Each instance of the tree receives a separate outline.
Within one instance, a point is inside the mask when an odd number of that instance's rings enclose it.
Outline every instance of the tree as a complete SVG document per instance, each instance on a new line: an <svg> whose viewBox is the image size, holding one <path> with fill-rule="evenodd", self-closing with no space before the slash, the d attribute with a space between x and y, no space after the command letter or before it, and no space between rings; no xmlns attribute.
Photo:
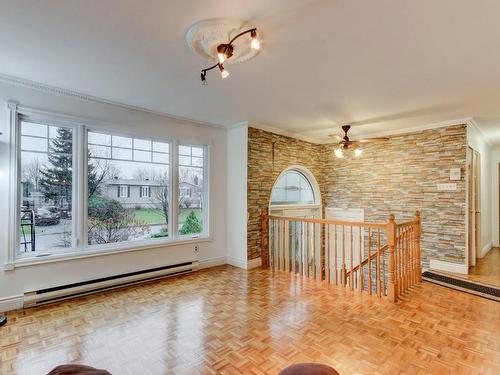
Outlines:
<svg viewBox="0 0 500 375"><path fill-rule="evenodd" d="M27 163L22 165L21 172L22 176L22 180L29 184L36 192L39 188L39 183L41 175L40 173L41 165L40 161L39 161L38 157L34 157L31 161Z"/></svg>
<svg viewBox="0 0 500 375"><path fill-rule="evenodd" d="M161 210L164 216L166 224L168 224L169 214L169 187L168 172L166 171L160 175L157 180L159 182L159 186L155 189L152 197L151 202L157 209Z"/></svg>
<svg viewBox="0 0 500 375"><path fill-rule="evenodd" d="M193 234L202 232L203 228L194 211L191 211L187 217L180 231L181 236L182 235Z"/></svg>
<svg viewBox="0 0 500 375"><path fill-rule="evenodd" d="M50 165L46 168L40 170L40 187L43 192L46 199L52 199L56 205L62 206L64 200L71 208L72 176L72 130L67 128L57 128L57 132L56 139L52 140L48 151L48 161Z"/></svg>
<svg viewBox="0 0 500 375"><path fill-rule="evenodd" d="M91 159L91 155L89 152L88 157L89 161L87 170L88 174L88 198L99 195L100 189L105 181L119 175L119 171L107 160Z"/></svg>

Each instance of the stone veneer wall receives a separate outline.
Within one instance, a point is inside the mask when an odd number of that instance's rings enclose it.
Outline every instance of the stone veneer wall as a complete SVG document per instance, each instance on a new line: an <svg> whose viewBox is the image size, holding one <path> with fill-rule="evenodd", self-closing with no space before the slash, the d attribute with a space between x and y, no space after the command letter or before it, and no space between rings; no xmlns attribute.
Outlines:
<svg viewBox="0 0 500 375"><path fill-rule="evenodd" d="M317 179L320 174L319 145L301 141L296 139L249 127L248 132L248 187L247 191L248 217L248 260L260 257L260 216L261 210L268 207L272 188L275 181L281 172L286 168L293 165L300 165L309 169ZM273 163L273 142L275 142L274 153L274 166Z"/></svg>
<svg viewBox="0 0 500 375"><path fill-rule="evenodd" d="M363 145L363 155L359 158L348 156L341 160L333 155L334 145L316 145L249 127L248 148L248 260L260 257L259 213L261 209L267 207L273 183L284 168L294 164L302 165L311 170L320 185L324 207L365 208L365 221L386 222L390 213L394 213L398 221L409 219L417 209L421 210L423 222L422 255L425 266L431 258L465 264L465 225L466 193L465 178L457 182L457 190L450 192L437 191L436 184L449 182L449 168L460 167L465 176L467 141L465 124L390 137L388 142ZM272 160L272 141L276 142L274 170Z"/></svg>
<svg viewBox="0 0 500 375"><path fill-rule="evenodd" d="M336 158L333 153L334 145L325 145L321 146L322 160L320 168L324 193L323 200L325 206L357 208L365 208L365 221L378 222L386 222L391 212L395 215L397 221L411 219L416 210L420 210L422 215L423 233L421 246L423 263L427 266L429 258L465 264L466 245L465 234L466 191L465 178L457 182L457 191L437 191L437 184L449 182L450 168L461 168L464 177L466 169L467 133L465 124L396 136L392 136L388 142L368 144L363 146L363 155L357 158L347 156L343 159Z"/></svg>

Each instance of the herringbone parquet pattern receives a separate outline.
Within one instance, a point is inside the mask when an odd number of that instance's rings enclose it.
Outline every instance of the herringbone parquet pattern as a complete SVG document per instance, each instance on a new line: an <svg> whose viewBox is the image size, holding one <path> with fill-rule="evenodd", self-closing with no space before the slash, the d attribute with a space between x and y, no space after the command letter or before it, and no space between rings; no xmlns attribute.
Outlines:
<svg viewBox="0 0 500 375"><path fill-rule="evenodd" d="M128 374L277 374L279 370L293 363L314 361L332 365L342 374L500 374L500 304L474 296L426 283L414 288L410 296L395 304L354 292L324 285L318 282L290 278L287 274L277 274L274 278L268 270L243 271L228 265L161 281L90 296L49 306L8 313L9 323L0 329L0 374L44 374L57 365L69 362L83 363L107 369L115 375Z"/></svg>

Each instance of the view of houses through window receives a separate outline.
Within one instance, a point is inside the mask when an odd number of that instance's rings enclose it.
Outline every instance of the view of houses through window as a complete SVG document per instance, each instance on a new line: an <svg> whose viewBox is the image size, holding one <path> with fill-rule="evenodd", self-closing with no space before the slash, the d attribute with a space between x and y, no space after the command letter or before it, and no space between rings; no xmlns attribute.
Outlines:
<svg viewBox="0 0 500 375"><path fill-rule="evenodd" d="M86 157L88 161L85 174L81 176L87 191L86 208L87 224L80 227L86 229L83 235L87 245L91 247L107 244L171 237L170 217L172 210L170 203L172 186L171 175L171 143L92 131L87 131ZM73 127L61 127L25 121L21 121L20 180L21 206L19 212L20 228L19 255L47 250L70 248L77 246L72 221L74 206L73 161L86 155L73 155L73 147L76 141ZM205 147L179 145L178 150L178 203L176 219L177 227L175 231L181 236L192 236L204 232L204 199Z"/></svg>
<svg viewBox="0 0 500 375"><path fill-rule="evenodd" d="M169 237L169 166L170 162L169 149L169 143L155 141L88 131L88 245L94 245L165 237Z"/></svg>
<svg viewBox="0 0 500 375"><path fill-rule="evenodd" d="M19 239L20 251L27 252L37 250L42 251L52 248L64 248L72 246L72 208L73 186L73 129L21 121L20 184L20 191L21 197Z"/></svg>

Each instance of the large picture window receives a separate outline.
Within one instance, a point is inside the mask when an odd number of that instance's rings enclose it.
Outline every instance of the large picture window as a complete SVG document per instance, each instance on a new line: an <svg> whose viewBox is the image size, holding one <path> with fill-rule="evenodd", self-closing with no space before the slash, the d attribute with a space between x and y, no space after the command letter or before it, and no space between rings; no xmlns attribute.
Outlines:
<svg viewBox="0 0 500 375"><path fill-rule="evenodd" d="M69 128L25 121L20 121L21 144L20 157L20 213L18 218L19 232L19 255L24 256L36 251L40 253L52 248L58 251L73 246L72 239L73 162L73 129Z"/></svg>
<svg viewBox="0 0 500 375"><path fill-rule="evenodd" d="M88 244L92 245L131 241L165 237L169 237L169 198L170 184L169 180L170 148L170 143L135 138L88 131L88 187Z"/></svg>
<svg viewBox="0 0 500 375"><path fill-rule="evenodd" d="M185 145L176 141L166 141L91 129L80 123L45 115L32 117L24 114L17 114L17 121L11 123L18 141L15 145L18 183L16 187L14 212L16 221L13 239L15 248L10 259L16 259L72 253L126 249L172 241L187 240L194 237L208 236L207 192L207 167L208 147L201 145Z"/></svg>

